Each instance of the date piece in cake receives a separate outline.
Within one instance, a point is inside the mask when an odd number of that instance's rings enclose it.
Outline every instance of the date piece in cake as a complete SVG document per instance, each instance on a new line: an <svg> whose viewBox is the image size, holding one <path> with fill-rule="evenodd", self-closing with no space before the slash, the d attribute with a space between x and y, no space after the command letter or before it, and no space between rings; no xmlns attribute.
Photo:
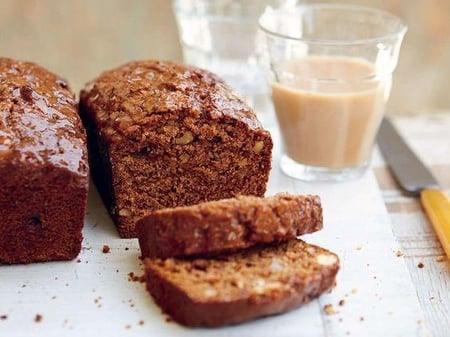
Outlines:
<svg viewBox="0 0 450 337"><path fill-rule="evenodd" d="M145 258L147 288L157 304L176 321L186 326L206 326L213 327L239 323L260 317L282 313L297 307L318 296L333 287L339 266L339 261L336 255L322 248L308 244L300 240L292 240L286 243L270 246L256 246L238 253L222 255L212 259L157 259Z"/></svg>
<svg viewBox="0 0 450 337"><path fill-rule="evenodd" d="M88 186L88 171L86 137L77 110L77 104L67 82L36 64L0 58L0 264L24 263L71 259L77 256L81 248L82 230L86 206Z"/></svg>
<svg viewBox="0 0 450 337"><path fill-rule="evenodd" d="M150 60L133 62L103 73L81 92L80 113L87 130L90 162L94 181L100 194L122 237L136 237L135 224L140 217L154 210L196 204L200 202L233 197L240 194L260 196L264 195L271 165L272 141L269 132L263 129L252 110L217 76L209 72L192 67L168 62Z"/></svg>
<svg viewBox="0 0 450 337"><path fill-rule="evenodd" d="M207 202L196 205L159 210L139 220L137 224L138 239L143 257L158 257L162 258L200 254L205 255L211 255L222 252L246 248L259 243L281 242L296 238L300 235L314 232L320 230L323 224L321 203L319 197L309 195L305 196L285 194L279 194L274 196L265 198L249 196L244 196L216 201Z"/></svg>

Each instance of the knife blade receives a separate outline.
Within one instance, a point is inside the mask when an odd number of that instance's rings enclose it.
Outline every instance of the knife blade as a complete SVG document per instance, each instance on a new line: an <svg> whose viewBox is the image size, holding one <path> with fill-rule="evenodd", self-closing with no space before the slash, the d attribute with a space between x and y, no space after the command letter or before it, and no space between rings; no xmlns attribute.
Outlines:
<svg viewBox="0 0 450 337"><path fill-rule="evenodd" d="M440 189L439 184L429 170L409 147L389 119L384 118L382 122L378 133L377 140L380 149L390 169L399 185L407 192L415 196L420 196L421 203L441 243L446 254L450 259L450 200L444 192Z"/></svg>

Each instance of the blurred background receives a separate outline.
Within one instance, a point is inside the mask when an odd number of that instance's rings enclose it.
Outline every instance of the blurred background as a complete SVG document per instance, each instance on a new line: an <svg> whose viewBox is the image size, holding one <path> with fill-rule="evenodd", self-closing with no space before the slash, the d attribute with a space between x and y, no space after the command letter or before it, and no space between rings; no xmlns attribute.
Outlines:
<svg viewBox="0 0 450 337"><path fill-rule="evenodd" d="M151 58L181 61L182 57L175 20L172 11L170 0L0 0L0 56L12 57L36 62L68 79L76 92L88 81L94 78L102 71L119 65L130 60ZM328 0L327 2L351 3L367 5L387 10L403 18L409 29L405 38L400 57L399 65L394 75L394 83L388 109L390 114L420 114L450 111L450 0L380 0L340 1Z"/></svg>

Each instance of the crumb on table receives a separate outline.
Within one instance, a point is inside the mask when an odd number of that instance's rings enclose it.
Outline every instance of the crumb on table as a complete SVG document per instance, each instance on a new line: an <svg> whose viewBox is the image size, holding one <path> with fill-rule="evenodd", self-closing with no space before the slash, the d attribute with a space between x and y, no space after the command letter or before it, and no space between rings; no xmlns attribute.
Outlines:
<svg viewBox="0 0 450 337"><path fill-rule="evenodd" d="M36 314L34 321L37 323L40 323L42 321L43 317L41 314Z"/></svg>
<svg viewBox="0 0 450 337"><path fill-rule="evenodd" d="M419 268L424 268L424 264L421 262L419 262L417 266Z"/></svg>
<svg viewBox="0 0 450 337"><path fill-rule="evenodd" d="M130 272L129 274L128 272L128 281L144 283L145 281L145 275L137 276L134 272Z"/></svg>
<svg viewBox="0 0 450 337"><path fill-rule="evenodd" d="M102 251L105 255L106 254L110 252L110 247L107 245L103 245Z"/></svg>
<svg viewBox="0 0 450 337"><path fill-rule="evenodd" d="M326 304L323 309L324 309L324 312L328 315L333 315L338 313L339 312L335 310L332 304Z"/></svg>

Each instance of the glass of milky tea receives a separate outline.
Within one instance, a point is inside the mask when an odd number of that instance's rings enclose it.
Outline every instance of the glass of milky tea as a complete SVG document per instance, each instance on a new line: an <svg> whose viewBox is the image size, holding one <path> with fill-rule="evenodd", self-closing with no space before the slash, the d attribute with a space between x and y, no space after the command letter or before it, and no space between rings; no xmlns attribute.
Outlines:
<svg viewBox="0 0 450 337"><path fill-rule="evenodd" d="M301 5L293 3L277 8L267 7L259 21L260 28L265 34L270 63L272 97L284 147L280 164L283 172L291 177L308 181L343 181L360 177L368 168L377 132L385 111L385 107L391 88L392 74L397 64L401 43L407 29L400 19L389 13L375 9L351 5L333 4L319 4Z"/></svg>

